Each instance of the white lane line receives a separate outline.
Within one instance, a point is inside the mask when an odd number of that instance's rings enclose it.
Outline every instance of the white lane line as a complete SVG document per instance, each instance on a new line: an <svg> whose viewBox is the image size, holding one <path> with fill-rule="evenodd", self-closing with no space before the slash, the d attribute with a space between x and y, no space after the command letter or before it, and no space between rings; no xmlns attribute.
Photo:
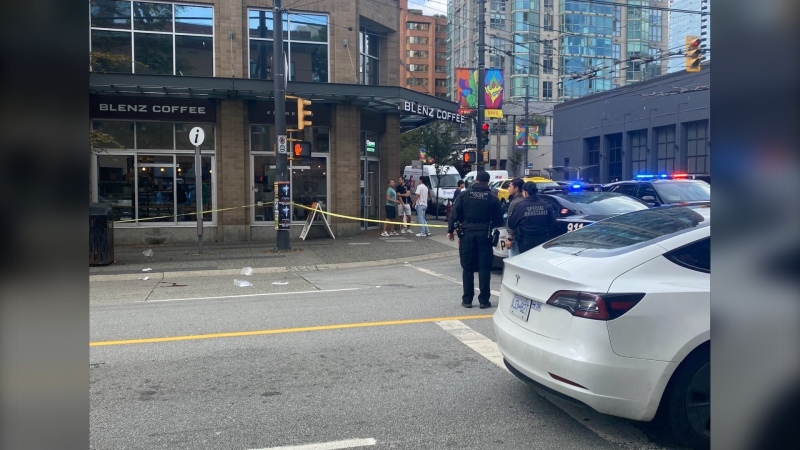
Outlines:
<svg viewBox="0 0 800 450"><path fill-rule="evenodd" d="M663 448L653 443L638 429L616 418L596 412L590 408L578 406L542 391L536 389L535 392L561 409L571 417L607 441L625 446L629 448L655 450ZM435 322L443 329L447 331L463 343L496 365L508 372L497 344L458 320Z"/></svg>
<svg viewBox="0 0 800 450"><path fill-rule="evenodd" d="M462 281L446 275L427 269L415 266L411 264L405 264L414 269L424 273L444 279L458 284L463 285ZM490 290L491 294L495 296L499 297L500 293L494 290ZM479 292L479 288L476 287L475 290Z"/></svg>
<svg viewBox="0 0 800 450"><path fill-rule="evenodd" d="M362 289L360 288L340 288L342 289L318 290L303 291L281 292L270 293L248 294L223 296L203 297L185 298L163 299L154 300L136 301L133 303L144 303L167 302L180 301L199 300L220 299L241 298L265 296L286 295L302 294L325 293L333 292L352 291Z"/></svg>
<svg viewBox="0 0 800 450"><path fill-rule="evenodd" d="M469 327L462 322L457 320L444 321L436 322L436 324L482 356L504 370L508 371L504 364L502 355L497 344Z"/></svg>
<svg viewBox="0 0 800 450"><path fill-rule="evenodd" d="M371 438L367 439L354 439L310 444L291 446L286 446L257 449L260 450L334 450L370 446L376 445L376 440Z"/></svg>

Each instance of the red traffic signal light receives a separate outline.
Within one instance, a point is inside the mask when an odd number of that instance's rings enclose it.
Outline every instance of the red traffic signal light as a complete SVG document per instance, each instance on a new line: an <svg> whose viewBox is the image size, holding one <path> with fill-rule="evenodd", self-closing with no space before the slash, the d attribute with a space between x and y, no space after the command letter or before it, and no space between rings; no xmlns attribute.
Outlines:
<svg viewBox="0 0 800 450"><path fill-rule="evenodd" d="M304 141L302 142L294 142L292 149L292 155L296 158L307 158L311 157L311 143Z"/></svg>
<svg viewBox="0 0 800 450"><path fill-rule="evenodd" d="M489 130L489 124L487 123L483 123L482 126L482 130L485 132Z"/></svg>

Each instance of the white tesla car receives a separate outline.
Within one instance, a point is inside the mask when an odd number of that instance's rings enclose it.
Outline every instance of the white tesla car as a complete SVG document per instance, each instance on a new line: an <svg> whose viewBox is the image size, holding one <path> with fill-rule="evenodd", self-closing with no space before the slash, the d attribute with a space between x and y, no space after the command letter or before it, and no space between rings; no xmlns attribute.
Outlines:
<svg viewBox="0 0 800 450"><path fill-rule="evenodd" d="M506 259L499 301L493 320L499 346L509 370L523 380L579 401L602 413L643 421L663 417L677 438L694 447L708 447L710 432L710 205L654 208L616 216L560 236L521 255Z"/></svg>

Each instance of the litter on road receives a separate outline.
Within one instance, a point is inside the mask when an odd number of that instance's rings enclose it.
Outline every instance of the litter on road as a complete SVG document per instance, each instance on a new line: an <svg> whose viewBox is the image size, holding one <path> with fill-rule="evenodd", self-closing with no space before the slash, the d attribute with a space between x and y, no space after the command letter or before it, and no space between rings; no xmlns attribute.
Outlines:
<svg viewBox="0 0 800 450"><path fill-rule="evenodd" d="M234 282L235 285L239 287L249 287L253 284L245 280L241 280L235 279Z"/></svg>
<svg viewBox="0 0 800 450"><path fill-rule="evenodd" d="M248 276L253 274L253 268L251 267L244 267L241 271L240 273L243 275L247 275Z"/></svg>
<svg viewBox="0 0 800 450"><path fill-rule="evenodd" d="M141 270L144 272L148 272L153 270L150 268L145 268Z"/></svg>
<svg viewBox="0 0 800 450"><path fill-rule="evenodd" d="M152 249L148 249L142 252L145 257L152 257L153 255L153 251Z"/></svg>
<svg viewBox="0 0 800 450"><path fill-rule="evenodd" d="M287 282L276 282L278 281L271 283L274 285L286 285L289 283Z"/></svg>
<svg viewBox="0 0 800 450"><path fill-rule="evenodd" d="M147 277L139 278L139 280L141 280L145 281L149 280L150 277L149 276Z"/></svg>

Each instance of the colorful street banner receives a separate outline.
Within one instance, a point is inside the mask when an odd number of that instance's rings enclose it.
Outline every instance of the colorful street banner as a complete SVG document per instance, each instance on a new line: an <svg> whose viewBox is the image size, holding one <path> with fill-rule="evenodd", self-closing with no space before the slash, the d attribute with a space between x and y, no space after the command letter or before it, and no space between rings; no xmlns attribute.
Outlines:
<svg viewBox="0 0 800 450"><path fill-rule="evenodd" d="M459 112L469 113L477 109L478 75L478 70L469 68L456 68L456 81ZM485 69L484 88L484 102L487 113L487 117L498 117L496 113L489 113L488 111L497 110L502 118L502 107L504 84L503 69L490 68L492 69ZM495 114L491 116L488 114Z"/></svg>
<svg viewBox="0 0 800 450"><path fill-rule="evenodd" d="M516 145L518 150L524 150L526 146L525 137L525 126L516 125ZM530 133L528 140L528 148L533 149L538 149L538 131L539 126L529 126L528 129Z"/></svg>

